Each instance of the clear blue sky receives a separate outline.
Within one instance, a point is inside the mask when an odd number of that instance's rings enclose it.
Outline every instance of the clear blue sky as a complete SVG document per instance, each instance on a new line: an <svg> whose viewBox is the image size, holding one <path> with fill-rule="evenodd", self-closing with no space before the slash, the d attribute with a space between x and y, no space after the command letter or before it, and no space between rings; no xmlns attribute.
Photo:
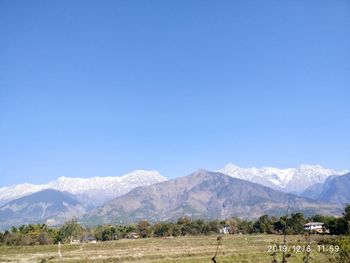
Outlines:
<svg viewBox="0 0 350 263"><path fill-rule="evenodd" d="M0 0L0 186L24 182L43 183L61 176L76 176L83 177L120 175L135 169L155 169L168 177L183 176L198 168L217 169L230 162L243 166L263 166L292 167L302 163L319 164L336 169L350 169L350 4L349 0L273 1L79 1L30 1Z"/></svg>

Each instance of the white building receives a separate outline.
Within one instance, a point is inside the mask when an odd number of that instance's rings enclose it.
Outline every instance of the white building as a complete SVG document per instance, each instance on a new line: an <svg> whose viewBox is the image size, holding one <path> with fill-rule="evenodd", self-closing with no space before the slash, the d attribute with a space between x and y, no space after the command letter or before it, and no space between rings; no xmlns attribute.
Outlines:
<svg viewBox="0 0 350 263"><path fill-rule="evenodd" d="M306 231L320 233L329 233L329 231L324 225L324 223L318 222L311 222L304 225L304 230Z"/></svg>
<svg viewBox="0 0 350 263"><path fill-rule="evenodd" d="M220 228L219 232L220 230L220 234L230 234L231 230L231 228L226 226L227 227Z"/></svg>

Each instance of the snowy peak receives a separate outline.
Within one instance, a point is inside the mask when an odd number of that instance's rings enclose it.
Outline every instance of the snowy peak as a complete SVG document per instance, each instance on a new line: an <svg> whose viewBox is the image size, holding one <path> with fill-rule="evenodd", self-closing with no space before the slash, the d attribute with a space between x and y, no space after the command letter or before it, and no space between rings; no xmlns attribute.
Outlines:
<svg viewBox="0 0 350 263"><path fill-rule="evenodd" d="M300 193L310 186L319 183L323 183L326 179L328 177L332 175L341 175L346 173L348 171L337 171L323 167L319 165L309 165L303 164L296 168L286 168L282 169L273 167L266 167L258 168L254 167L250 168L243 168L230 163L222 169L217 171L230 176L264 185L288 192L293 192Z"/></svg>
<svg viewBox="0 0 350 263"><path fill-rule="evenodd" d="M5 187L0 188L0 205L3 203L17 198L23 196L36 192L40 191L44 189L45 189L45 185L37 185L25 183L17 185L13 186Z"/></svg>
<svg viewBox="0 0 350 263"><path fill-rule="evenodd" d="M28 183L13 186L0 188L0 204L23 196L47 189L52 189L60 191L64 191L75 195L84 203L93 205L97 205L126 193L138 186L147 186L156 183L162 182L168 179L159 174L159 172L155 171L136 170L122 176L108 177L76 178L64 177L60 177L54 181L42 185L26 184Z"/></svg>
<svg viewBox="0 0 350 263"><path fill-rule="evenodd" d="M312 176L317 176L322 175L327 177L331 175L334 175L346 173L346 171L336 171L331 169L325 168L319 165L311 165L301 164L297 171L305 175Z"/></svg>
<svg viewBox="0 0 350 263"><path fill-rule="evenodd" d="M157 171L152 171L136 170L132 172L122 176L116 177L102 177L80 178L59 177L58 179L47 184L48 188L56 189L62 191L66 191L75 194L83 193L83 192L91 190L96 190L100 189L107 190L109 189L115 191L117 187L123 186L127 188L134 185L140 186L141 185L147 185L166 180L166 178L160 175Z"/></svg>

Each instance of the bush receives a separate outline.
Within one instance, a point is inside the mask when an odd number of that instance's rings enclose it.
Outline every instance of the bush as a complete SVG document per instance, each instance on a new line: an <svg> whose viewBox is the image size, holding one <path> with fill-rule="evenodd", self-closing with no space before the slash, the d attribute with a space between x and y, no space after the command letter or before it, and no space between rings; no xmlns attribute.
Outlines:
<svg viewBox="0 0 350 263"><path fill-rule="evenodd" d="M350 237L345 237L343 238L342 238L335 240L335 244L339 246L340 248L339 254L336 257L332 262L341 263L349 263L350 261Z"/></svg>

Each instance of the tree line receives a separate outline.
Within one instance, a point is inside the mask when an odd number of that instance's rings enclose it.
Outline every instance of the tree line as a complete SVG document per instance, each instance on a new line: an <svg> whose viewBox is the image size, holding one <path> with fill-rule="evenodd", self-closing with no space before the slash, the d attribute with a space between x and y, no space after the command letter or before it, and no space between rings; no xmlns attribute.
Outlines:
<svg viewBox="0 0 350 263"><path fill-rule="evenodd" d="M93 240L102 241L110 241L130 237L130 234L136 235L141 238L160 237L219 234L225 229L230 234L254 234L258 233L275 234L304 234L304 224L308 222L322 222L329 231L331 235L346 235L350 233L350 205L347 205L342 217L316 215L307 218L301 213L295 213L288 216L277 217L264 215L255 221L249 221L234 217L226 220L217 220L205 221L200 219L196 220L186 217L179 218L176 222L158 222L154 224L144 220L136 224L124 225L108 225L93 227L92 228L84 227L75 219L66 222L63 226L55 228L42 224L35 224L24 225L20 227L13 227L4 232L0 232L0 244L5 245L44 245L62 243L70 243L74 240L85 241Z"/></svg>

